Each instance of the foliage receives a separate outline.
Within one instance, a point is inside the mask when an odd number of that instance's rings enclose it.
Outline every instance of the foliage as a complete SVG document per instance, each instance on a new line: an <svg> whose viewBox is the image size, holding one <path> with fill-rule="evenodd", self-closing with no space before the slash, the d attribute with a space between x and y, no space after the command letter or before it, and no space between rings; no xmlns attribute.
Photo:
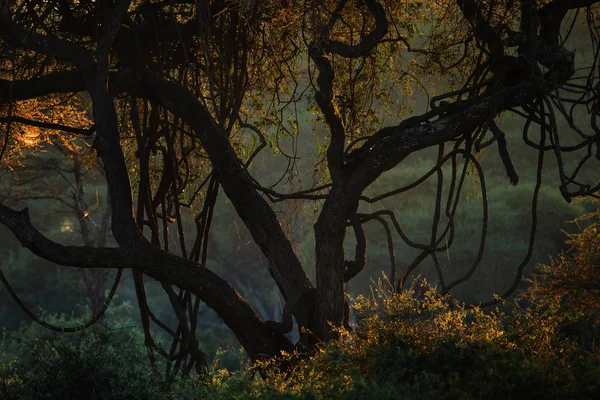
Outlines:
<svg viewBox="0 0 600 400"><path fill-rule="evenodd" d="M15 281L14 289L25 303L33 306L34 311L38 309L40 304L44 304L44 311L55 313L67 313L73 311L73 304L79 304L84 300L80 290L80 279L75 270L56 265L36 257L29 252L25 252L19 249L5 251L2 257L3 271L8 280ZM1 290L0 295L0 318L3 328L16 329L26 317L14 302L7 290ZM45 272L39 273L40 269Z"/></svg>
<svg viewBox="0 0 600 400"><path fill-rule="evenodd" d="M130 318L132 307L127 302L111 310L110 324L99 324L83 332L71 334L58 334L48 331L33 323L24 324L18 331L12 332L5 331L1 342L0 395L3 399L119 399L127 398L136 399L163 399L168 391L150 367L142 333L136 323ZM45 316L50 322L63 325L79 324L89 316L74 318L63 315Z"/></svg>
<svg viewBox="0 0 600 400"><path fill-rule="evenodd" d="M578 233L570 234L567 242L569 249L552 260L551 264L539 266L536 275L531 278L531 295L540 301L547 303L559 303L570 309L575 309L584 315L598 317L600 310L600 254L600 243L599 224L600 210L586 217L593 217L593 222Z"/></svg>
<svg viewBox="0 0 600 400"><path fill-rule="evenodd" d="M323 345L315 355L292 353L232 372L221 368L216 360L205 375L176 380L167 388L151 369L145 354L142 336L128 317L131 310L127 303L115 308L121 316L110 315L105 326L97 326L83 333L66 336L51 334L34 325L25 326L18 332L4 335L2 343L2 366L0 370L0 393L7 399L59 398L64 399L90 398L103 399L129 398L136 399L318 399L322 398L359 399L375 398L380 399L562 399L571 398L592 399L600 388L600 352L583 344L565 331L573 317L558 304L526 307L513 303L504 303L505 311L469 309L423 282L401 293L392 293L388 280L380 281L370 296L360 296L353 302L358 320L352 332L340 331L340 339ZM53 322L75 322L62 316Z"/></svg>
<svg viewBox="0 0 600 400"><path fill-rule="evenodd" d="M171 373L167 380L194 367L208 369L207 359L199 344L199 307L210 307L235 335L253 362L337 338L336 329L347 322L347 283L365 268L367 254L366 223L376 220L385 228L390 264L394 265L397 237L414 253L390 278L398 288L425 262L433 263L437 284L444 296L472 277L483 259L487 235L496 227L488 221L488 197L511 198L487 185L481 161L484 148L494 144L509 182L517 186L519 178L500 119L512 112L520 122L521 141L535 150L536 174L525 187L531 190L531 222L525 228L516 212L509 215L527 233L525 254L512 281L491 304L508 297L516 290L534 244L545 152L555 159L561 197L568 201L600 191L592 149L600 143L595 111L600 103L597 87L598 0L537 2L492 1L292 0L147 2L143 1L81 2L3 1L0 15L0 51L6 56L0 62L0 165L14 194L0 198L0 220L27 249L52 263L92 271L131 269L148 353L163 355ZM19 164L21 176L46 159L48 147L62 148L53 178L60 181L66 169L76 175L68 185L29 185L42 193L26 197L64 199L64 187L73 186L69 205L83 235L83 246L72 246L39 230L28 211L15 209L24 179L11 173ZM263 257L273 284L265 285L210 268L209 263L230 261L212 254L217 198L226 196ZM287 232L286 206L298 200L314 202L314 244L309 263L301 260ZM429 186L430 207L413 221L421 236L411 241L397 222L403 205L387 208L384 202L421 185ZM406 166L408 157L432 151L427 170L408 186L395 184L372 196L379 179ZM316 115L312 151L307 152L312 175L299 173L300 104ZM286 159L276 183L259 181L250 164L267 145ZM286 302L274 321L246 298L259 290L271 293L276 289ZM457 211L464 197L480 200L481 228L478 241L458 237L476 225ZM169 325L156 315L146 291L147 276L158 281L171 309ZM472 267L440 264L453 242L474 245ZM82 276L100 283L89 286L93 311L101 309L105 274ZM105 179L108 194L91 196L93 183L82 179L96 165L88 179ZM173 340L167 351L154 338L153 326L160 326ZM424 102L422 113L407 118L417 99ZM296 321L296 344L287 336ZM461 314L451 328L461 332ZM354 238L354 255L344 244ZM584 32L588 41L572 40ZM315 280L307 275L314 265ZM254 273L242 259L247 274ZM587 56L575 58L575 49Z"/></svg>
<svg viewBox="0 0 600 400"><path fill-rule="evenodd" d="M539 399L594 398L600 388L600 353L596 350L586 351L576 342L559 333L569 317L555 308L523 308L506 302L509 311L494 311L486 313L479 309L467 309L448 296L442 296L433 288L425 284L401 293L392 293L388 285L380 282L371 297L359 296L354 303L359 319L354 333L341 331L341 340L324 345L318 354L307 358L297 353L287 355L285 361L294 367L281 373L281 360L254 366L254 375L221 371L213 376L208 384L212 393L223 398L287 398L310 399L325 398L358 399L374 398L381 399ZM265 380L259 378L255 371L267 369Z"/></svg>
<svg viewBox="0 0 600 400"><path fill-rule="evenodd" d="M575 222L587 224L578 233L570 234L567 243L569 247L566 251L551 260L551 263L538 265L536 273L528 279L530 286L529 290L520 296L530 302L534 302L541 307L559 307L564 314L570 317L561 332L577 341L586 349L595 349L596 343L600 338L600 236L598 232L600 213L600 208L594 212L580 217Z"/></svg>

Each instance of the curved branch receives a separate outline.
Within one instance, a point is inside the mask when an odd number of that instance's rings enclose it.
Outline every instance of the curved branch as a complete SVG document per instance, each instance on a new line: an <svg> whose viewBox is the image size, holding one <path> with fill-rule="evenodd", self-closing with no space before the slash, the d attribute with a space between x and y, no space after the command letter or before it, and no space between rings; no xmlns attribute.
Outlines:
<svg viewBox="0 0 600 400"><path fill-rule="evenodd" d="M361 220L362 222L366 222L372 219L378 221L383 227L386 233L387 244L388 248L388 252L390 260L391 274L391 282L395 282L397 277L397 269L393 238L391 230L387 221L380 216L376 214L356 214Z"/></svg>
<svg viewBox="0 0 600 400"><path fill-rule="evenodd" d="M289 193L280 193L268 188L255 184L254 187L258 190L266 194L273 203L278 202L286 200L295 199L319 200L327 198L327 194L313 194L316 192L329 188L333 185L329 184L321 185L317 187L310 189Z"/></svg>
<svg viewBox="0 0 600 400"><path fill-rule="evenodd" d="M110 291L103 304L103 306L96 315L93 315L91 319L81 325L74 327L62 327L47 322L41 319L30 310L19 297L10 284L3 273L0 268L0 279L13 299L26 315L32 319L36 323L54 332L69 333L83 331L96 323L105 313L113 299L121 279L123 270L119 269L116 276Z"/></svg>
<svg viewBox="0 0 600 400"><path fill-rule="evenodd" d="M25 30L20 26L14 23L10 14L10 1L5 0L0 13L0 33L4 34L2 38L7 39L17 46L21 46L40 53L48 55L59 60L68 61L85 70L90 70L94 65L93 59L89 51L75 43L52 36L48 35L42 35Z"/></svg>
<svg viewBox="0 0 600 400"><path fill-rule="evenodd" d="M540 20L541 28L540 36L545 40L547 44L557 44L559 36L561 23L569 10L585 7L597 3L597 0L553 0L538 10L538 16Z"/></svg>
<svg viewBox="0 0 600 400"><path fill-rule="evenodd" d="M280 225L275 214L263 197L258 193L250 176L237 156L227 138L219 128L210 113L192 93L177 84L169 82L148 70L137 73L138 81L125 83L123 89L162 105L193 128L210 158L215 175L257 244L268 259L270 271L286 300L292 302L313 287L304 271ZM299 308L302 315L299 322L301 326L308 326L309 307L304 311L302 303Z"/></svg>
<svg viewBox="0 0 600 400"><path fill-rule="evenodd" d="M472 0L457 0L458 5L466 18L474 28L476 36L484 42L485 42L490 52L490 58L494 61L492 65L497 69L502 67L499 65L495 64L500 61L504 53L502 41L496 31L482 15L478 5Z"/></svg>
<svg viewBox="0 0 600 400"><path fill-rule="evenodd" d="M388 32L389 23L386 15L385 10L379 1L371 0L364 0L365 5L375 20L375 26L372 31L362 37L362 41L355 45L349 45L338 41L332 40L327 41L325 47L326 51L340 56L346 58L357 58L366 56L375 49Z"/></svg>
<svg viewBox="0 0 600 400"><path fill-rule="evenodd" d="M85 89L82 75L78 71L71 70L67 71L62 71L54 72L35 78L24 80L12 80L0 79L0 105L6 104L11 98L16 101L23 100L27 100L53 94L74 93L84 91Z"/></svg>
<svg viewBox="0 0 600 400"><path fill-rule="evenodd" d="M7 117L0 117L0 123L13 123L13 122L36 127L48 129L57 130L76 135L80 135L87 136L93 135L95 130L95 126L91 126L90 128L79 128L65 125L57 123L38 121L27 118L16 116L11 116Z"/></svg>
<svg viewBox="0 0 600 400"><path fill-rule="evenodd" d="M27 209L19 212L0 204L0 222L9 228L21 243L33 253L56 264L84 268L96 268L121 269L126 266L149 276L161 282L171 284L190 291L199 297L220 316L226 324L236 335L240 342L248 352L251 359L255 360L278 355L281 350L292 351L293 345L286 337L274 331L266 325L252 308L231 285L210 270L184 258L163 251L149 244L145 244L116 248L98 248L74 246L64 246L50 240L43 235L31 224Z"/></svg>
<svg viewBox="0 0 600 400"><path fill-rule="evenodd" d="M345 261L346 270L344 274L344 282L348 282L363 270L366 263L366 238L364 230L362 226L363 222L358 214L354 214L350 219L355 235L356 239L355 256L353 261Z"/></svg>
<svg viewBox="0 0 600 400"><path fill-rule="evenodd" d="M134 79L125 80L118 88L119 93L127 92L162 105L194 129L208 154L220 183L258 245L269 260L271 272L287 302L296 299L313 286L298 260L273 211L257 191L252 180L230 144L227 137L223 134L206 108L193 94L178 84L170 82L150 71L144 70L136 74ZM64 71L29 80L13 82L12 89L16 99L24 100L59 92L80 92L86 90L83 75L76 71ZM0 101L8 95L9 81L3 86L0 80ZM117 72L110 72L109 82L116 82ZM302 303L299 309L307 319L311 309L303 310ZM301 316L300 325L308 327L309 321ZM61 82L67 82L68 91L61 87ZM124 212L132 209L126 206Z"/></svg>
<svg viewBox="0 0 600 400"><path fill-rule="evenodd" d="M512 295L517 288L521 280L525 266L527 265L533 254L534 241L537 228L537 222L538 218L537 211L537 205L542 182L544 155L544 148L546 137L546 131L543 124L542 128L540 144L539 145L540 149L538 153L538 163L536 173L536 183L534 188L531 208L532 222L527 253L518 267L516 276L512 284L502 295L498 296L491 300L477 304L470 304L469 307L485 307L495 305Z"/></svg>

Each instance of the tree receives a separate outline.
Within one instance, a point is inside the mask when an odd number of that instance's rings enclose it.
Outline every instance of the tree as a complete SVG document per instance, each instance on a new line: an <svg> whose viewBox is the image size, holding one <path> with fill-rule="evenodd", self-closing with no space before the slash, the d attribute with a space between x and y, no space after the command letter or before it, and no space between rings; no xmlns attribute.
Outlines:
<svg viewBox="0 0 600 400"><path fill-rule="evenodd" d="M113 235L118 247L64 246L48 239L32 224L27 213L0 204L0 219L31 252L59 264L87 268L133 269L147 346L173 361L171 373L207 363L195 339L198 308L201 300L218 313L254 361L334 338L348 318L345 284L365 267L366 241L363 225L372 219L382 224L388 234L393 283L400 291L412 271L428 256L436 265L441 293L446 293L472 276L484 251L487 222L485 180L476 153L495 142L511 183L518 184L505 136L495 120L507 111L523 117L523 142L539 151L537 182L533 196L531 246L536 228L537 201L545 152L553 152L560 170L561 192L566 200L595 193L598 188L580 179L598 149L596 56L598 41L596 1L590 0L420 2L321 0L240 1L208 0L168 2L131 1L57 2L4 0L0 14L0 29L4 59L0 88L5 134L1 155L18 152L15 125L56 132L94 133L88 137L102 162L110 194ZM264 321L230 284L206 266L208 240L216 197L225 194L268 261L269 271L286 302L281 321ZM327 140L323 157L315 166L318 178L311 187L284 193L262 185L252 173L251 162L266 145L276 148L282 135L296 137L299 121L293 109L303 96L310 96ZM448 282L437 255L452 244L455 227L454 216L466 175L475 173L481 185L484 214L477 260L464 276ZM434 175L438 182L430 240L420 244L405 235L392 209L366 213L359 206L403 193ZM316 282L310 281L271 204L295 199L314 200L319 212L314 226ZM438 158L429 173L411 185L372 197L364 194L383 173L399 166L410 154L437 146ZM162 282L180 325L173 331L154 316L145 300L144 275ZM431 98L426 113L399 120L410 108L401 91L418 84L428 93L433 90L427 79L448 78L448 89ZM90 101L94 125L68 126L56 120L63 102ZM392 229L420 254L401 276L396 276ZM586 27L593 59L588 69L576 65L575 44L568 37L579 23ZM151 321L164 328L175 340L169 352L155 345L149 330ZM196 237L190 249L186 243L182 209L195 206ZM30 117L31 107L54 99L57 110ZM356 239L354 259L347 260L344 244L350 226ZM296 185L295 154L290 154L289 168L281 174ZM298 345L286 338L294 318L301 333ZM581 159L570 172L562 158L570 152ZM518 268L515 284L501 296L509 296L516 287L531 251ZM304 88L297 74L308 71L309 86ZM559 132L559 118L567 122L570 132ZM444 184L445 165L452 167L448 186ZM171 229L178 240L178 249L170 245Z"/></svg>
<svg viewBox="0 0 600 400"><path fill-rule="evenodd" d="M47 151L37 156L23 157L21 162L14 161L3 176L6 189L2 196L2 202L13 207L24 201L47 201L56 203L52 210L56 213L65 213L77 222L73 224L67 219L63 220L62 230L79 234L85 245L92 247L105 247L109 238L111 214L107 199L93 185L104 178L102 169L95 159L94 152L85 142L81 142L75 137L65 138L61 136L51 135L41 140L36 138L34 148L43 148ZM100 270L80 269L80 273L82 285L89 300L91 313L96 315L102 310L105 299L105 293L109 270ZM48 146L42 145L48 140ZM26 147L25 143L19 146Z"/></svg>

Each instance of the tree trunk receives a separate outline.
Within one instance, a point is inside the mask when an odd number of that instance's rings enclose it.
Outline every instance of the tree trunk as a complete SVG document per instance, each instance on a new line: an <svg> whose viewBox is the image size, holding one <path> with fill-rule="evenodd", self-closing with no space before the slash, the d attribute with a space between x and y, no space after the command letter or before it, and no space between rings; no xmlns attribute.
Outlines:
<svg viewBox="0 0 600 400"><path fill-rule="evenodd" d="M343 326L344 320L345 300L345 286L344 281L345 265L344 240L346 232L346 223L351 207L345 192L340 186L332 188L317 222L315 226L317 283L316 324L317 336L324 342L337 336L332 328Z"/></svg>

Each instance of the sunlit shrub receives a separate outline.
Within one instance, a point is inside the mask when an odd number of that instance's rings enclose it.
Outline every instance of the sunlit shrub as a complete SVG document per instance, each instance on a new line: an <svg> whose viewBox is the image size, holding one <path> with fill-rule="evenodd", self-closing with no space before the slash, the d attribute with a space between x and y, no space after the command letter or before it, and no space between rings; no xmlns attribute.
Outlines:
<svg viewBox="0 0 600 400"><path fill-rule="evenodd" d="M545 304L559 303L573 310L577 309L581 313L589 316L600 313L600 239L599 224L595 222L578 233L570 235L567 242L570 246L569 250L553 259L549 265L540 265L535 276L529 281L533 284L529 294Z"/></svg>
<svg viewBox="0 0 600 400"><path fill-rule="evenodd" d="M600 234L599 230L600 210L593 213L585 215L576 221L592 222L578 233L569 235L567 243L570 247L566 252L560 254L548 264L538 266L536 273L529 280L531 287L522 297L539 306L554 310L562 317L561 327L559 333L576 341L587 351L595 352L596 348L596 343L600 343Z"/></svg>
<svg viewBox="0 0 600 400"><path fill-rule="evenodd" d="M361 398L442 399L496 399L533 399L595 398L600 388L600 365L595 354L584 352L577 343L559 334L563 317L553 309L542 307L521 308L505 304L509 311L484 312L478 309L466 309L449 297L441 295L429 286L420 297L412 290L395 294L381 283L369 297L360 295L354 303L358 316L355 332L340 331L341 340L323 346L316 355L306 358L298 354L285 355L286 365L295 365L291 371L280 369L281 360L268 362L254 368L263 371L264 380L257 373L252 380L250 375L222 373L214 385L220 388L237 386L246 398L332 398L357 399Z"/></svg>

